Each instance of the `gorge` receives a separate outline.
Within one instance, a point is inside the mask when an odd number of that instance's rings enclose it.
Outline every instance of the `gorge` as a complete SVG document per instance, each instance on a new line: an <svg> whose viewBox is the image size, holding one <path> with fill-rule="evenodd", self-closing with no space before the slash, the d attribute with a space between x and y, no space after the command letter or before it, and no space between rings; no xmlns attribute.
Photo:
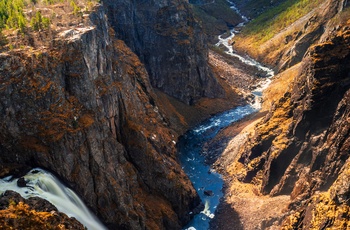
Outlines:
<svg viewBox="0 0 350 230"><path fill-rule="evenodd" d="M213 220L210 229L296 229L346 228L349 224L349 185L348 181L349 125L349 84L350 16L348 2L343 0L293 1L189 1L178 0L146 1L103 0L99 2L83 0L65 1L4 1L0 5L12 9L14 3L24 2L23 9L15 12L20 20L16 21L1 11L0 97L0 179L12 175L27 184L25 173L36 167L49 171L80 196L86 205L103 223L107 229L180 229L186 226L194 215L203 211ZM221 49L220 43L243 56L248 55L273 68L275 75L262 100L261 112L253 114L239 123L234 123L225 128L203 128L206 134L219 131L213 140L201 140L203 146L194 145L189 151L203 152L217 171L223 175L224 189L216 191L196 186L187 168L179 162L193 157L184 157L181 147L192 134L184 132L193 127L201 134L199 123L215 114L225 115L227 109L250 109L245 105L252 100L252 93L261 96L255 86L265 67L258 69L241 63ZM84 229L79 222L64 215L51 204L39 199L24 199L15 193L7 191L0 196L0 225L7 227L46 229ZM224 193L216 213L204 204L203 188L210 197ZM230 29L246 20L229 8L233 2L247 18L246 26L231 40ZM204 170L208 177L216 175L207 165ZM50 24L44 24L48 17ZM21 17L27 18L25 24Z"/></svg>

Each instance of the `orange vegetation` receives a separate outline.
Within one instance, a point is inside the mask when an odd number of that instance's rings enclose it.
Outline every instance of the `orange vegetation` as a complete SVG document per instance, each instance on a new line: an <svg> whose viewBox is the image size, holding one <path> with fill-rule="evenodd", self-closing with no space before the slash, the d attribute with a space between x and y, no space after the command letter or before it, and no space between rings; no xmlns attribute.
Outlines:
<svg viewBox="0 0 350 230"><path fill-rule="evenodd" d="M38 212L32 209L26 204L20 202L17 204L10 204L8 208L4 210L0 210L0 229L17 229L26 230L39 229L58 230L73 229L69 226L67 226L67 222L63 222L61 217L60 217L54 212ZM81 224L79 229L84 229ZM75 223L75 228L79 228L78 227Z"/></svg>

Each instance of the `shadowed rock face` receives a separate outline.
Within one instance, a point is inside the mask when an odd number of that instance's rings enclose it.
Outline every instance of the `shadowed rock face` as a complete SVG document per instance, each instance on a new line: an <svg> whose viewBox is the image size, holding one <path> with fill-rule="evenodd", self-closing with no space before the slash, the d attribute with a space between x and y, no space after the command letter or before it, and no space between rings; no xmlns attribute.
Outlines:
<svg viewBox="0 0 350 230"><path fill-rule="evenodd" d="M110 23L116 32L116 37L124 41L139 57L142 63L144 63L149 74L152 86L188 104L192 104L202 97L220 97L224 95L224 91L215 79L207 64L207 47L204 36L189 7L188 2L181 0L143 1L139 0L135 1L120 1L103 0L104 5L108 8L108 18Z"/></svg>
<svg viewBox="0 0 350 230"><path fill-rule="evenodd" d="M0 159L2 166L8 163L17 163L30 166L39 166L52 170L80 195L87 204L112 229L177 229L188 220L190 211L199 204L199 199L189 180L176 161L175 148L176 133L168 128L168 121L159 111L161 104L151 89L146 70L136 55L120 40L116 40L113 30L108 27L103 8L101 7L90 16L91 26L57 39L53 49L12 51L0 54L0 72L1 78L0 99Z"/></svg>

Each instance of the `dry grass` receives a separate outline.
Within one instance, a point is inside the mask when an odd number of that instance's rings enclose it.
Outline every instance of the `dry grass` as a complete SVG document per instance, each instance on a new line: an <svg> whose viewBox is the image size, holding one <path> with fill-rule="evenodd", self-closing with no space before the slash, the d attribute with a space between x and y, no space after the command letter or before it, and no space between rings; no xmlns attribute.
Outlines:
<svg viewBox="0 0 350 230"><path fill-rule="evenodd" d="M253 43L253 47L258 47L264 43L269 40L278 33L286 28L302 17L307 14L313 9L319 6L319 5L326 0L295 0L291 1L287 1L275 7L270 9L255 19L244 28L242 32L242 38L249 38Z"/></svg>
<svg viewBox="0 0 350 230"><path fill-rule="evenodd" d="M266 111L270 110L271 106L283 96L286 92L290 91L294 81L294 78L299 74L302 69L300 64L298 64L290 68L275 76L273 81L270 85L264 92L264 96L263 100L262 111Z"/></svg>
<svg viewBox="0 0 350 230"><path fill-rule="evenodd" d="M281 55L293 46L296 40L300 37L301 33L309 33L316 29L314 23L308 23L308 28L304 27L308 21L312 21L311 18L318 9L325 7L326 1L324 0L319 0L317 1L286 1L286 4L293 4L288 7L282 5L280 11L275 13L267 12L251 22L247 26L242 32L235 37L235 48L238 50L247 52L252 56L260 60L262 60L267 64L274 66L284 61L279 59L281 59ZM301 6L306 6L301 9L300 11ZM297 12L295 15L292 13Z"/></svg>
<svg viewBox="0 0 350 230"><path fill-rule="evenodd" d="M32 209L26 204L20 201L17 205L15 202L11 202L8 208L4 210L0 210L0 229L20 229L25 230L38 229L59 230L71 229L72 227L76 229L83 229L83 225L75 223L71 227L69 222L68 224L67 217L65 220L54 212L39 212Z"/></svg>

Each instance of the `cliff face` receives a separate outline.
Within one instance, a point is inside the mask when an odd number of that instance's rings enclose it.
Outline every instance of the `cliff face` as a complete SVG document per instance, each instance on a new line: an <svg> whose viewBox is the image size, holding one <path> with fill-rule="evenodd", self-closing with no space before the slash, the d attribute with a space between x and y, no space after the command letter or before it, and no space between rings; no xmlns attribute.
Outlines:
<svg viewBox="0 0 350 230"><path fill-rule="evenodd" d="M0 131L0 158L3 168L9 163L18 163L23 165L44 167L53 171L80 195L84 200L107 225L115 229L177 229L188 220L190 211L199 204L199 199L188 179L176 161L175 148L176 133L168 128L169 122L161 113L161 104L151 88L145 67L134 53L120 40L116 40L114 32L107 24L104 9L100 6L96 12L90 15L89 25L63 32L55 41L54 48L49 48L13 50L0 55L0 72L1 78L0 99Z"/></svg>
<svg viewBox="0 0 350 230"><path fill-rule="evenodd" d="M117 1L103 0L104 5L108 8L108 15L109 21L116 32L116 37L124 41L139 57L142 63L144 63L149 74L152 86L188 104L192 104L202 97L219 97L224 95L223 89L217 82L207 64L208 59L207 46L204 35L194 17L187 1L180 0L154 1Z"/></svg>
<svg viewBox="0 0 350 230"><path fill-rule="evenodd" d="M285 88L280 97L266 98L265 107L269 109L266 116L244 137L245 141L236 152L230 163L221 161L224 164L228 164L227 171L242 182L255 184L259 190L257 193L273 196L282 195L289 195L291 200L288 208L293 214L285 219L283 225L284 229L293 229L297 228L310 229L322 229L328 227L341 229L348 224L349 197L348 166L350 135L349 111L350 67L350 22L345 11L344 15L340 14L328 22L328 23L316 44L311 46L306 53L301 63L287 70L285 75L295 76ZM337 1L328 1L329 6L339 6ZM283 72L277 78L283 78ZM331 16L335 13L330 11Z"/></svg>
<svg viewBox="0 0 350 230"><path fill-rule="evenodd" d="M311 48L308 55L304 59L298 76L294 80L294 84L288 92L274 104L268 114L258 126L256 135L248 151L239 160L244 163L254 160L257 166L245 178L248 182L257 175L257 168L262 169L262 189L263 193L280 194L292 193L295 182L309 178L308 186L301 186L309 189L327 187L335 180L337 174L347 158L341 151L343 145L348 137L348 132L337 127L341 127L347 129L343 119L347 117L346 104L346 92L349 88L349 46L348 29L345 25L338 31L336 36ZM294 194L303 192L294 190ZM341 156L346 157L341 160Z"/></svg>

